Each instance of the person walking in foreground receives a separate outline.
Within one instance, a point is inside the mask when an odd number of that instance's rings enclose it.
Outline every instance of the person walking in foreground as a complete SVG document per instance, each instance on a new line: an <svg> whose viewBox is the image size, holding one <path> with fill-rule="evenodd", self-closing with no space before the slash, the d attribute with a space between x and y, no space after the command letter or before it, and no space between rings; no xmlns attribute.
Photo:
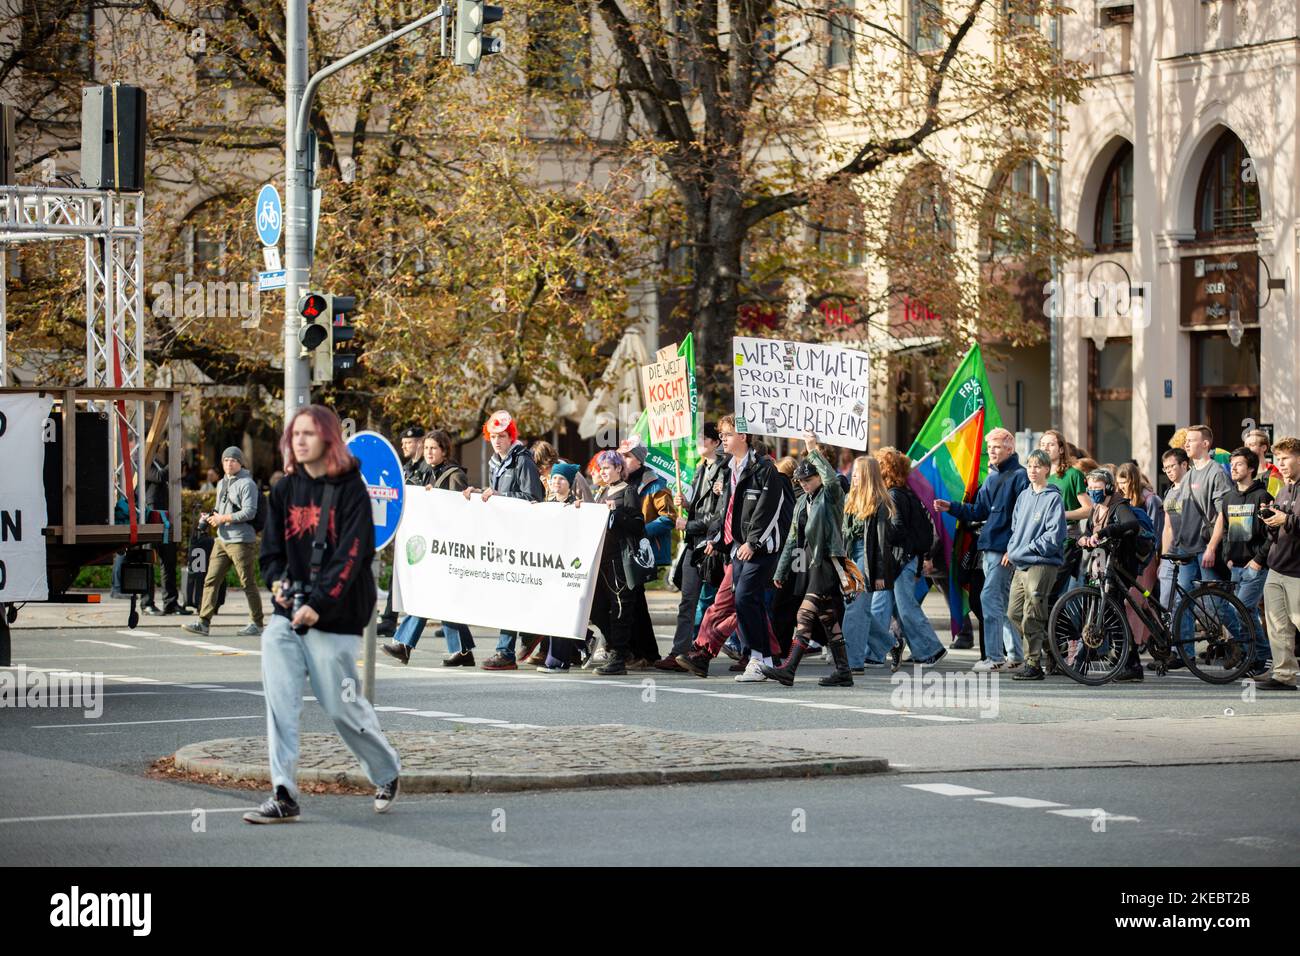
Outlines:
<svg viewBox="0 0 1300 956"><path fill-rule="evenodd" d="M386 813L399 794L400 759L383 734L374 708L361 692L361 681L356 666L362 635L375 610L377 590L371 569L375 546L371 503L356 460L348 453L337 415L325 406L313 405L298 410L287 423L280 445L287 475L272 491L260 559L264 579L273 592L274 613L262 637L262 667L273 796L242 818L253 824L291 823L300 817L296 779L304 677L309 680L314 695L376 789L374 811Z"/></svg>
<svg viewBox="0 0 1300 956"><path fill-rule="evenodd" d="M208 635L211 621L216 612L216 599L222 582L233 563L249 607L251 622L237 633L241 636L258 636L263 632L264 616L255 570L256 541L257 535L253 522L257 515L260 493L250 473L245 467L242 450L232 445L223 452L222 463L225 475L217 484L216 510L206 518L216 534L204 583L203 598L198 620L182 626L185 630L201 635Z"/></svg>
<svg viewBox="0 0 1300 956"><path fill-rule="evenodd" d="M1049 609L1049 598L1063 561L1064 544L1067 536L1066 511L1060 490L1047 479L1053 465L1047 451L1035 450L1027 457L1026 468L1029 485L1016 501L1012 519L1012 530L1003 564L1015 567L1010 589L1008 616L1027 644L1025 666L1012 676L1017 681L1043 680L1045 675L1040 663L1043 648Z"/></svg>
<svg viewBox="0 0 1300 956"><path fill-rule="evenodd" d="M762 674L786 686L792 686L800 662L816 635L830 650L835 667L834 673L819 680L821 686L853 686L853 681L842 629L844 607L841 563L846 555L841 529L844 511L844 491L832 466L822 454L814 434L806 431L804 438L807 456L796 468L793 478L802 485L804 493L796 507L790 533L781 552L774 578L774 585L780 589L787 583L797 555L807 572L807 589L798 610L796 627L789 655L781 668L762 664Z"/></svg>

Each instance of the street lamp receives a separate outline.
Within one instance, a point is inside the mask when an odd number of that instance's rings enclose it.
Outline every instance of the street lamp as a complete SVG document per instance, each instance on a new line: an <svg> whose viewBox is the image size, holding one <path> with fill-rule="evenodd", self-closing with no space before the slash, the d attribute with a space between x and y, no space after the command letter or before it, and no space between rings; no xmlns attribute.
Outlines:
<svg viewBox="0 0 1300 956"><path fill-rule="evenodd" d="M1129 273L1121 263L1115 260L1099 260L1094 264L1085 281L1088 293L1094 302L1094 326L1091 338L1098 351L1103 350L1108 337L1107 328L1109 314L1103 314L1100 296L1094 291L1092 282L1094 273L1103 265L1112 265L1124 275L1124 287L1127 291L1127 301L1122 309L1115 303L1115 314L1130 317L1132 327L1140 327L1144 325L1145 313L1145 288L1141 286L1134 286ZM1112 296L1106 295L1107 304L1111 305Z"/></svg>
<svg viewBox="0 0 1300 956"><path fill-rule="evenodd" d="M1229 319L1227 325L1227 333L1229 340L1234 347L1239 347L1243 337L1244 329L1238 305L1238 296L1234 293L1230 298Z"/></svg>

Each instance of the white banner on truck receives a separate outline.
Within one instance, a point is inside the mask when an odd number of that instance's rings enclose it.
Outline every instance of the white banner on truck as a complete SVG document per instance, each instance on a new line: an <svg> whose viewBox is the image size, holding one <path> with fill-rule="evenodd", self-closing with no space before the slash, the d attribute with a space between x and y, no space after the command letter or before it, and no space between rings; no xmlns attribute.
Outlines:
<svg viewBox="0 0 1300 956"><path fill-rule="evenodd" d="M585 637L609 511L592 503L579 508L494 496L484 503L477 494L467 501L459 492L413 489L406 499L406 508L398 531L394 557L397 581L395 605L409 614L474 626L580 639Z"/></svg>
<svg viewBox="0 0 1300 956"><path fill-rule="evenodd" d="M53 402L53 397L25 393L0 396L0 496L0 602L48 600L45 529L48 520L43 480L44 458L44 430Z"/></svg>

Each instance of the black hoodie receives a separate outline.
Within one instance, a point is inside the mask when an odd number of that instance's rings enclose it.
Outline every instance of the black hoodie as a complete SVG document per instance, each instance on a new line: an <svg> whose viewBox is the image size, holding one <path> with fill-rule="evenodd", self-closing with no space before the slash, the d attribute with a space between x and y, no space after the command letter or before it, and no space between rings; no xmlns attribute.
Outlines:
<svg viewBox="0 0 1300 956"><path fill-rule="evenodd" d="M1268 555L1268 567L1277 573L1291 577L1300 577L1300 483L1292 482L1283 486L1278 492L1272 506L1274 510L1287 516L1286 522L1279 528L1269 528L1268 533L1271 545Z"/></svg>
<svg viewBox="0 0 1300 956"><path fill-rule="evenodd" d="M336 477L311 478L301 467L278 483L271 492L259 564L268 587L286 577L305 584L309 580L312 544L319 523L320 503L327 483L336 485L324 560L308 603L320 616L315 628L329 632L361 635L375 611L377 591L371 568L374 551L374 532L371 502L364 481L356 466ZM289 618L291 612L273 601L275 613Z"/></svg>
<svg viewBox="0 0 1300 956"><path fill-rule="evenodd" d="M1230 562L1234 568L1243 568L1252 560L1265 567L1270 543L1267 534L1267 527L1257 515L1261 506L1269 504L1272 500L1265 483L1256 478L1245 492L1239 491L1235 481L1223 500L1223 511L1227 523L1221 545L1221 559Z"/></svg>

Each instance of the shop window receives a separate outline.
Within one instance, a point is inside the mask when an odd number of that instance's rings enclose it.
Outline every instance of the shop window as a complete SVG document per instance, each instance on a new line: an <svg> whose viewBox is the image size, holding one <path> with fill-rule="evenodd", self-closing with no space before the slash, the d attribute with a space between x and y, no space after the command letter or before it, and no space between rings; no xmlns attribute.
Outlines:
<svg viewBox="0 0 1300 956"><path fill-rule="evenodd" d="M1133 146L1126 143L1112 160L1105 175L1096 214L1096 247L1099 252L1130 250L1132 246L1133 228Z"/></svg>
<svg viewBox="0 0 1300 956"><path fill-rule="evenodd" d="M1091 457L1102 463L1122 463L1132 458L1131 415L1133 399L1132 354L1132 340L1126 338L1108 340L1103 350L1089 342L1089 428Z"/></svg>
<svg viewBox="0 0 1300 956"><path fill-rule="evenodd" d="M1225 131L1216 143L1203 168L1198 190L1196 227L1198 239L1253 238L1252 224L1260 219L1261 211L1260 195L1253 161L1240 139L1230 131Z"/></svg>

